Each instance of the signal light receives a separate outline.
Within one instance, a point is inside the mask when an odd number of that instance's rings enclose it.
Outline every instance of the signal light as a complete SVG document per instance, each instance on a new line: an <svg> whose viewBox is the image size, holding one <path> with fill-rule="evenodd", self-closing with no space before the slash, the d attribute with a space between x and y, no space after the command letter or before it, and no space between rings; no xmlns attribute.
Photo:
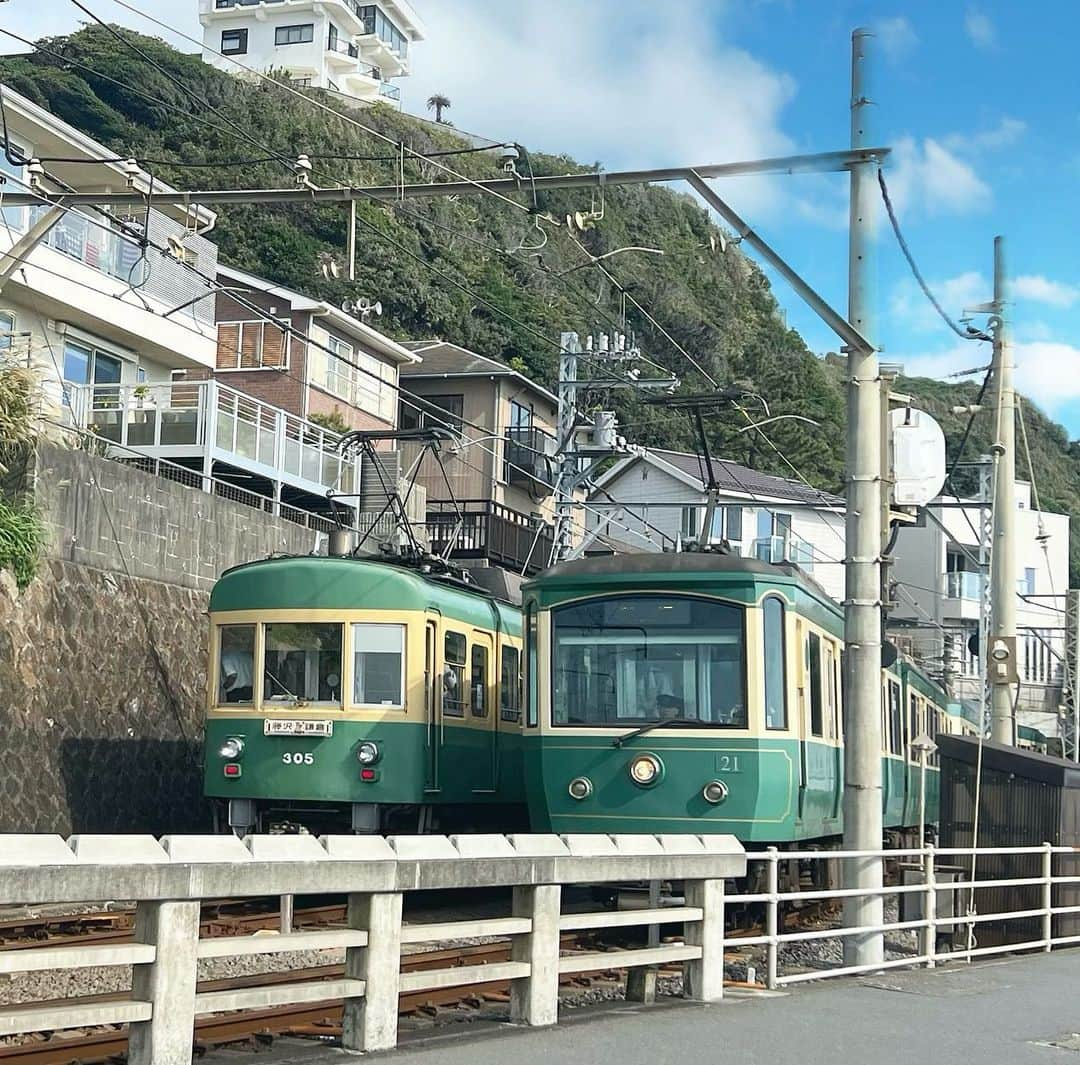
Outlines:
<svg viewBox="0 0 1080 1065"><path fill-rule="evenodd" d="M360 780L366 782L374 782L378 780L378 771L372 768L365 767L360 769Z"/></svg>
<svg viewBox="0 0 1080 1065"><path fill-rule="evenodd" d="M223 770L224 776L228 778L239 778L242 774L242 766L238 763L232 762L224 765Z"/></svg>

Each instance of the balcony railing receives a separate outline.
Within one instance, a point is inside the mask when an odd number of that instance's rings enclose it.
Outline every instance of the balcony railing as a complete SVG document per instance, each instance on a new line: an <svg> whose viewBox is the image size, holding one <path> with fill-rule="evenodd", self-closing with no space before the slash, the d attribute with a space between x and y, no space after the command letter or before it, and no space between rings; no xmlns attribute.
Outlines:
<svg viewBox="0 0 1080 1065"><path fill-rule="evenodd" d="M380 95L389 99L400 102L401 96L400 89L396 86L390 84L386 82L381 82L379 89Z"/></svg>
<svg viewBox="0 0 1080 1065"><path fill-rule="evenodd" d="M353 59L359 59L359 50L355 44L334 36L329 36L327 42L327 51L341 54Z"/></svg>
<svg viewBox="0 0 1080 1065"><path fill-rule="evenodd" d="M809 572L813 570L814 554L812 546L807 542L795 537L772 536L756 539L752 542L752 556L760 561L776 564L786 562L796 564L805 571Z"/></svg>
<svg viewBox="0 0 1080 1065"><path fill-rule="evenodd" d="M509 484L523 486L530 490L540 490L549 495L555 480L552 459L555 449L556 439L549 433L536 427L507 428L505 435L504 466L504 480Z"/></svg>
<svg viewBox="0 0 1080 1065"><path fill-rule="evenodd" d="M946 597L950 599L976 601L980 600L983 579L981 574L974 572L964 572L959 571L946 574Z"/></svg>
<svg viewBox="0 0 1080 1065"><path fill-rule="evenodd" d="M449 547L449 558L463 560L487 560L530 575L546 567L553 544L553 527L525 514L489 500L469 500L458 503L460 515L452 502L428 502L426 523L428 539L433 553L444 554Z"/></svg>
<svg viewBox="0 0 1080 1065"><path fill-rule="evenodd" d="M337 451L340 435L214 381L134 385L65 385L77 427L91 431L101 439L154 457L201 458L207 465L214 461L227 463L268 479L320 495L329 491L355 493L358 481L356 460L343 461Z"/></svg>

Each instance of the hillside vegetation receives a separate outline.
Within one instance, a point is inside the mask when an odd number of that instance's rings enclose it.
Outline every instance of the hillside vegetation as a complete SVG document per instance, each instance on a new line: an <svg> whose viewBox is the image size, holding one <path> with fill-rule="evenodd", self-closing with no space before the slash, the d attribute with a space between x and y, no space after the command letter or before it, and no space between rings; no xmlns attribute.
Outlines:
<svg viewBox="0 0 1080 1065"><path fill-rule="evenodd" d="M544 247L530 217L486 195L398 203L360 202L356 284L323 278L320 257L343 254L348 213L342 205L239 206L222 209L214 236L226 261L336 303L359 296L382 300L386 312L379 327L400 338L442 337L511 363L552 386L560 331L607 331L620 313L620 293L594 270L582 269L561 278L559 273L586 260L563 231L553 231ZM103 29L94 26L67 37L44 39L39 52L0 60L0 80L117 151L156 162L149 169L181 188L281 187L293 181L287 161L302 154L353 158L315 159L315 184L392 184L400 180L396 143L427 154L470 146L449 128L381 106L355 112L317 90L291 94L278 83L233 79L155 39L120 31L161 69L156 69ZM604 218L581 239L592 256L631 245L664 249L663 257L627 253L607 263L614 276L707 371L722 384L744 383L768 399L772 414L800 413L820 423L778 422L768 430L779 451L815 485L834 491L842 488L844 436L843 359L818 359L784 320L762 271L736 248L714 252L708 215L693 198L664 187L620 187L607 190ZM1069 512L1080 509L1080 446L1034 408L1027 407L1029 435L1044 505ZM613 397L628 436L639 443L692 448L693 437L684 416L638 402L624 392ZM736 432L746 422L729 409L709 419L717 453L787 477L792 469L757 434ZM964 428L950 407L971 401L977 387L912 378L901 383L941 420L954 451ZM651 357L681 375L686 390L703 390L708 384L663 334L632 312L627 326ZM540 193L535 207L558 218L591 207L588 192ZM474 179L499 175L497 158L484 152L443 158L444 164ZM589 168L568 158L535 153L529 158L535 175ZM978 418L964 458L974 458L989 446L990 419ZM447 175L431 162L406 161L408 181L438 180ZM1080 575L1080 538L1075 533L1071 556L1074 580Z"/></svg>

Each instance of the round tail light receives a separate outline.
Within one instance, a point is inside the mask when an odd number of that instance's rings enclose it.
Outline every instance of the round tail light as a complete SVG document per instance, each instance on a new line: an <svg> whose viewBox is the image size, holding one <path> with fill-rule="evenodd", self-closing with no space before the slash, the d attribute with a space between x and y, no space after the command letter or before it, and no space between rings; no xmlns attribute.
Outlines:
<svg viewBox="0 0 1080 1065"><path fill-rule="evenodd" d="M568 787L568 792L573 799L580 801L589 797L593 791L593 786L591 781L586 777L577 777L572 780Z"/></svg>
<svg viewBox="0 0 1080 1065"><path fill-rule="evenodd" d="M723 802L727 798L729 791L728 787L723 781L717 780L711 780L703 788L702 794L706 801L712 804L718 804Z"/></svg>

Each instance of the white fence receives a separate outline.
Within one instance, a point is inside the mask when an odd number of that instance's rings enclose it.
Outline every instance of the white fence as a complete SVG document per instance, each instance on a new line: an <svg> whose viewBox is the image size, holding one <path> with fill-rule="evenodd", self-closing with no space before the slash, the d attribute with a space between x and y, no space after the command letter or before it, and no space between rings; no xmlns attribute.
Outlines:
<svg viewBox="0 0 1080 1065"><path fill-rule="evenodd" d="M917 849L863 852L776 850L748 854L729 836L478 836L449 837L284 836L210 837L75 836L0 836L0 905L133 901L137 905L134 943L0 950L0 973L132 965L132 998L122 1001L18 1006L0 1010L0 1035L128 1023L131 1065L189 1065L196 1016L337 998L342 1000L344 1049L367 1052L396 1046L398 1002L401 993L495 981L511 983L511 1018L526 1025L550 1025L558 1019L559 976L586 971L684 965L684 996L707 1003L723 997L725 950L764 951L765 985L775 989L821 978L972 959L1006 952L1041 951L1080 943L1080 879L1072 865L1080 849L1060 847ZM347 895L346 928L283 934L199 938L201 900L335 893ZM199 959L329 948L345 949L345 974L333 981L281 983L199 993L196 978ZM404 891L513 887L511 913L490 918L407 925L401 920ZM786 930L783 919L789 908L814 901L868 897L917 902L918 915L847 928L821 927ZM684 897L671 906L578 913L563 909L562 890L565 885L660 881L675 885ZM402 944L442 942L475 935L509 938L509 961L401 972ZM872 891L834 887L781 890L781 882L802 864L867 862L907 863L904 879ZM893 937L908 932L908 947L869 965L792 962L783 955L787 945L859 937ZM559 937L567 931L681 924L682 940L596 952L561 954ZM763 934L724 935L736 915L763 918ZM1012 927L1011 942L979 945L980 929ZM766 890L725 894L725 881L746 876ZM1034 904L1010 909L1000 903L1026 895Z"/></svg>
<svg viewBox="0 0 1080 1065"><path fill-rule="evenodd" d="M1055 895L1062 889L1080 889L1080 875L1056 873L1054 869L1080 857L1080 848L1048 845L1013 848L921 848L873 851L780 851L776 848L747 855L751 871L764 862L765 892L729 895L727 903L764 906L764 934L739 937L731 941L741 947L765 946L766 987L772 989L826 977L852 975L896 967L934 966L943 961L969 961L976 957L1009 952L1044 950L1080 943L1080 934L1069 934L1080 922L1072 921L1068 933L1055 934L1055 919L1080 914L1080 905L1055 905ZM785 945L819 940L876 937L899 932L917 932L917 949L865 965L842 965L780 975L780 951ZM894 897L901 900L908 895L921 915L915 919L877 922L871 925L782 931L781 918L784 908L812 901ZM896 863L906 860L914 882L889 884L874 890L838 887L810 890L780 890L781 867L786 863L845 863L868 860ZM1039 934L1025 938L1009 936L1010 942L979 947L978 930L991 922L998 927L1037 922ZM1038 875L1010 877L987 875L987 864L1003 858L1027 859L1040 867ZM1038 906L1016 909L1000 908L1001 898L990 904L987 892L1038 889ZM939 940L951 935L949 949L939 949ZM941 875L947 861L948 879Z"/></svg>
<svg viewBox="0 0 1080 1065"><path fill-rule="evenodd" d="M77 836L68 842L56 836L0 836L0 905L85 903L120 899L137 904L134 944L32 948L0 953L0 973L132 965L131 1000L70 1006L63 1003L0 1009L0 1035L128 1023L130 1065L190 1065L196 1016L340 997L344 1001L343 1044L353 1052L386 1049L396 1045L399 993L496 980L510 980L512 1018L530 1026L556 1023L560 974L683 962L685 995L700 1001L717 1001L723 993L724 882L745 872L744 849L730 836L522 836L328 837L295 836L207 837ZM201 900L209 899L340 893L348 895L346 929L267 936L199 937ZM345 949L345 976L335 981L285 983L203 993L197 991L197 963L203 958L337 947ZM564 915L561 903L562 886L642 879L683 882L687 900L680 908ZM513 905L511 917L404 926L401 897L406 890L479 888L512 886ZM436 942L481 935L509 936L511 943L509 962L401 973L402 942ZM560 935L568 929L651 924L660 921L683 923L684 942L642 949L560 956Z"/></svg>

